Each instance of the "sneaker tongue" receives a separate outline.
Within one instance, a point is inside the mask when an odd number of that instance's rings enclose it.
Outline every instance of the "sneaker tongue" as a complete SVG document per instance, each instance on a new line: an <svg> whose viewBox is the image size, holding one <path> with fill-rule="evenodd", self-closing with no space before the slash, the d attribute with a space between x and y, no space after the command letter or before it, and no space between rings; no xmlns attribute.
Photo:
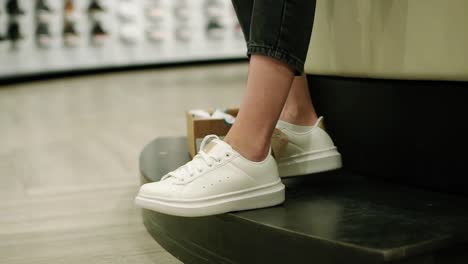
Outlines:
<svg viewBox="0 0 468 264"><path fill-rule="evenodd" d="M231 150L232 150L231 146L222 140L215 139L211 141L203 148L203 151L208 154L213 156L217 156L224 155L225 152Z"/></svg>

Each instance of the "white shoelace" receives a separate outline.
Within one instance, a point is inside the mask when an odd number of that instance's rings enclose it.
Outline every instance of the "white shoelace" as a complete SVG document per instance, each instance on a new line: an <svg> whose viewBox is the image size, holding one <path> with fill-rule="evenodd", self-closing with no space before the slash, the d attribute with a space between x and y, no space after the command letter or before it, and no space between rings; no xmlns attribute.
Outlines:
<svg viewBox="0 0 468 264"><path fill-rule="evenodd" d="M213 167L214 164L222 161L222 159L218 157L208 154L203 150L210 139L220 139L215 135L208 135L203 139L201 143L200 150L196 156L189 162L164 176L161 180L164 180L168 178L173 177L177 179L182 182L186 180L187 178L192 177L198 174L202 173L208 169Z"/></svg>

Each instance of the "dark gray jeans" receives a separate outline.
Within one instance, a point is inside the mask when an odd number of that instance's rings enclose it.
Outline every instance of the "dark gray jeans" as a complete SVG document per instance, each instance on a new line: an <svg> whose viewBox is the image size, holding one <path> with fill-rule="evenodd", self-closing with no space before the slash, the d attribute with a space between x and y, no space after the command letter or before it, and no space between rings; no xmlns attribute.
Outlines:
<svg viewBox="0 0 468 264"><path fill-rule="evenodd" d="M255 54L265 55L281 61L289 65L296 71L296 75L303 73L315 15L315 0L232 0L235 9L247 43L248 56Z"/></svg>

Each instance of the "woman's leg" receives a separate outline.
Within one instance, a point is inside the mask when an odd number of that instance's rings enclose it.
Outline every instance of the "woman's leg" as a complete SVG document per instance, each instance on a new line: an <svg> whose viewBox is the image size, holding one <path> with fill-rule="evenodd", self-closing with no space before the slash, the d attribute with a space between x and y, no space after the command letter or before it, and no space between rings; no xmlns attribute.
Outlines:
<svg viewBox="0 0 468 264"><path fill-rule="evenodd" d="M285 104L280 117L280 120L288 122L297 125L311 125L315 124L318 118L311 100L307 79L305 75L295 77ZM254 4L254 0L232 0L241 27L244 34L245 39L248 47L250 40L250 30L252 15Z"/></svg>
<svg viewBox="0 0 468 264"><path fill-rule="evenodd" d="M294 78L294 72L288 65L279 61L263 55L252 55L250 60L249 75L247 83L247 89L242 102L239 113L233 126L224 140L229 144L237 151L246 158L253 161L261 161L267 156L269 149L272 132L277 122Z"/></svg>
<svg viewBox="0 0 468 264"><path fill-rule="evenodd" d="M315 0L252 0L236 0L237 10L247 10L240 15L246 25L251 17L247 40L248 52L251 58L246 92L237 119L224 141L214 136L205 137L201 144L201 150L193 160L175 170L164 175L160 181L144 184L136 197L136 203L145 208L168 214L183 216L202 216L234 211L260 208L278 205L285 200L285 187L281 182L279 168L276 162L268 152L271 136L289 94L295 75L303 71L304 63L311 32L314 14Z"/></svg>
<svg viewBox="0 0 468 264"><path fill-rule="evenodd" d="M306 75L304 75L295 77L288 96L280 117L280 120L296 125L307 126L311 126L315 124L318 119L315 109L312 103L311 97L309 92L309 88L307 80Z"/></svg>
<svg viewBox="0 0 468 264"><path fill-rule="evenodd" d="M298 79L291 94L290 104L299 103L305 103L304 99L299 102L297 96L304 93L303 86L308 84L303 79L294 76L302 72L311 34L316 2L312 0L256 0L252 1L232 0L247 40L248 53L251 57L246 92L236 122L224 140L246 158L255 161L263 160L268 153L272 134L289 94L294 79ZM303 107L313 109L313 106Z"/></svg>

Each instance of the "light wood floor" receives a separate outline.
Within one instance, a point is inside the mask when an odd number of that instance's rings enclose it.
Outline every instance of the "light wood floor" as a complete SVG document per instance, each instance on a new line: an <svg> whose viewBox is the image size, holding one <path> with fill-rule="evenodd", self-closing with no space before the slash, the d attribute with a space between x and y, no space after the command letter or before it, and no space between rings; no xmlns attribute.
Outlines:
<svg viewBox="0 0 468 264"><path fill-rule="evenodd" d="M133 205L133 199L139 185L138 156L143 146L152 139L159 136L185 135L184 110L188 109L239 105L247 69L245 64L226 64L210 66L151 70L134 72L105 74L34 82L0 87L0 263L180 263L163 249L147 234L141 220L140 210Z"/></svg>

